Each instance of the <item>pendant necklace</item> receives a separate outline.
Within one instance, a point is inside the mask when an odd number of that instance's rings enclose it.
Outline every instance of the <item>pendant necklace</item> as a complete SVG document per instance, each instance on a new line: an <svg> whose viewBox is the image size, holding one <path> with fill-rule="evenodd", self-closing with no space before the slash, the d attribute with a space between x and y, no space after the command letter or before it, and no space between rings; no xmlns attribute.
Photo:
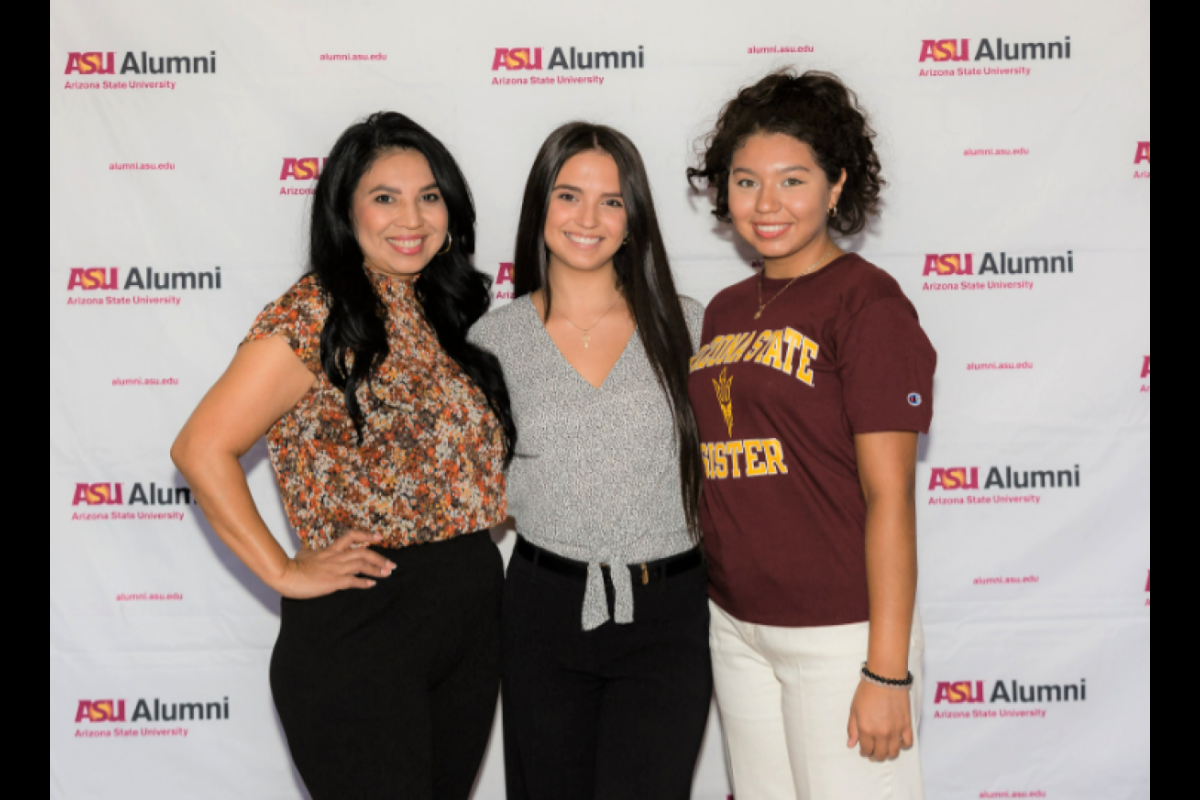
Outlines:
<svg viewBox="0 0 1200 800"><path fill-rule="evenodd" d="M765 266L760 276L758 288L759 290L759 309L755 316L755 321L760 320L768 306L781 296L799 280L812 274L825 264L826 261L836 248L836 243L832 243L829 249L815 265L805 272L799 275L790 282L778 293L767 302L763 303L763 281L766 270Z"/></svg>
<svg viewBox="0 0 1200 800"><path fill-rule="evenodd" d="M598 319L593 324L587 328L583 328L575 323L564 313L560 312L565 320L582 332L582 338L585 349L590 349L591 337L591 331L611 313L620 303L623 297L619 296L612 306Z"/></svg>

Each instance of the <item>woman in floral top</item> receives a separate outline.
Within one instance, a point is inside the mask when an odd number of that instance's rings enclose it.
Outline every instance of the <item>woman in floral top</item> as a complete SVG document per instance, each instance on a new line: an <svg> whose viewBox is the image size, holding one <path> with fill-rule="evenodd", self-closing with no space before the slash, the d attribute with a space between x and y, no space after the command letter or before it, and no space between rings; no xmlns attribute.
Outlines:
<svg viewBox="0 0 1200 800"><path fill-rule="evenodd" d="M499 618L504 566L487 530L507 518L503 472L515 445L516 433L499 363L466 341L466 333L490 306L490 280L473 269L475 213L465 179L441 142L400 114L379 114L345 132L331 155L316 192L311 233L311 272L260 316L226 374L203 401L177 441L172 453L217 534L260 578L284 597L281 632L272 663L272 688L292 754L314 800L393 798L467 800L482 762L494 718L499 688ZM289 558L258 513L238 461L265 433L290 522L304 544L296 558Z"/></svg>

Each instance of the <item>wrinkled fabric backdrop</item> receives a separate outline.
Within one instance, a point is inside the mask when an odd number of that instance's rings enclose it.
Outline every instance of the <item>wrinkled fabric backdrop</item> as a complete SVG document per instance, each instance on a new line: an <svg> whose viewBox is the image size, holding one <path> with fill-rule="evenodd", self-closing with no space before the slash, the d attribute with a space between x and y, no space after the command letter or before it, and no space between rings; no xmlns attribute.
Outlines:
<svg viewBox="0 0 1200 800"><path fill-rule="evenodd" d="M461 161L480 207L478 267L497 277L496 301L511 300L511 259L524 183L538 147L556 125L581 117L625 130L645 154L680 290L702 301L751 274L753 258L684 179L698 142L734 91L782 65L839 72L872 111L889 186L880 223L849 244L896 277L916 304L941 356L935 429L922 448L920 471L921 604L929 635L923 733L930 799L1045 797L1055 800L1143 800L1150 795L1150 11L1149 1L813 2L692 0L569 2L183 2L52 0L50 6L50 798L282 800L303 797L274 714L267 677L280 603L215 538L167 456L175 433L226 365L259 311L301 275L311 194L325 154L349 123L381 108L407 113L441 137ZM295 548L262 446L245 459L255 496L278 539ZM694 796L725 800L730 793L715 712ZM477 798L503 797L501 742L496 736Z"/></svg>

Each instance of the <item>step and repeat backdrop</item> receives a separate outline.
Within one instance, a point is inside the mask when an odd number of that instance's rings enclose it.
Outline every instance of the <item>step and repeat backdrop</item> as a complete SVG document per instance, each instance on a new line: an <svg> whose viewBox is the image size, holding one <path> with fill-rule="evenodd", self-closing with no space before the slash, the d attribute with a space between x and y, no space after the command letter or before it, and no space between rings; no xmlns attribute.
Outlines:
<svg viewBox="0 0 1200 800"><path fill-rule="evenodd" d="M1150 266L1150 2L1022 0L802 3L791 0L615 0L595 4L540 0L429 3L50 0L50 796L56 800L153 799L291 800L302 797L270 699L267 667L279 623L279 602L216 539L167 456L176 431L228 363L259 310L301 276L312 192L333 142L349 124L379 109L406 112L445 140L469 176L480 209L478 267L496 277L496 304L512 300L512 255L522 190L536 151L550 130L573 118L604 122L627 132L644 152L681 289L702 302L752 274L753 259L711 215L708 198L689 189L684 173L720 108L739 88L780 67L834 70L856 89L874 118L889 186L880 223L848 245L896 276L916 304L941 356L936 427L922 449L920 470L921 603L929 638L923 736L930 799L1144 800L1150 796ZM280 541L295 547L262 446L244 460L257 501ZM718 717L714 712L694 797L721 800L730 796ZM496 736L476 797L503 798L502 745Z"/></svg>

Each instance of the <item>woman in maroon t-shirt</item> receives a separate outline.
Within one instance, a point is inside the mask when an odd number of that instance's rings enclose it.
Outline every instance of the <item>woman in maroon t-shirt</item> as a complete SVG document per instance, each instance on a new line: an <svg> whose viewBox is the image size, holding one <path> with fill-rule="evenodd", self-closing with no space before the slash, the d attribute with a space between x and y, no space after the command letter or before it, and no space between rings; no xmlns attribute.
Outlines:
<svg viewBox="0 0 1200 800"><path fill-rule="evenodd" d="M766 262L762 274L722 292L708 309L701 350L693 361L690 389L702 437L707 477L702 513L712 580L714 666L738 800L796 797L800 800L919 800L924 794L914 719L919 715L924 636L916 609L917 567L915 479L919 437L931 425L936 354L898 282L860 257L843 252L832 236L859 234L878 208L883 181L872 130L854 95L834 75L784 72L742 91L724 110L693 179L716 189L716 217L730 223Z"/></svg>

